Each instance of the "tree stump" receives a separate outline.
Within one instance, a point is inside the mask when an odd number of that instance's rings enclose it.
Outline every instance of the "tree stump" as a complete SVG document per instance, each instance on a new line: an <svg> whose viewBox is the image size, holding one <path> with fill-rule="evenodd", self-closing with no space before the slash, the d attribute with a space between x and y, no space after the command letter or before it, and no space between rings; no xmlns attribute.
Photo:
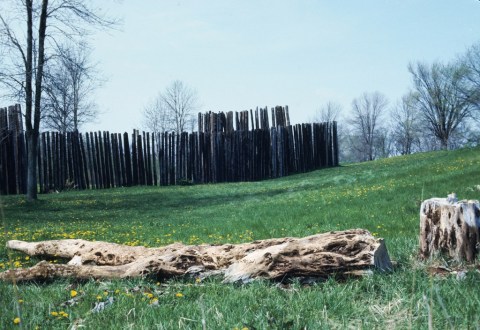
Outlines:
<svg viewBox="0 0 480 330"><path fill-rule="evenodd" d="M392 266L383 240L375 238L366 229L349 230L319 234L302 238L278 238L262 240L243 244L205 245L189 246L177 243L157 248L134 247L104 242L91 242L77 239L44 241L40 242L8 241L6 247L20 251L32 256L45 256L72 259L66 264L52 264L44 260L31 268L8 270L0 274L0 280L15 281L55 278L53 277L95 278L99 279L136 277L150 275L164 277L179 276L192 273L202 276L208 276L214 274L223 274L225 282L249 281L256 278L277 279L294 276L311 277L325 277L333 275L347 276L364 274L374 268L384 271L390 270Z"/></svg>
<svg viewBox="0 0 480 330"><path fill-rule="evenodd" d="M426 200L421 204L420 215L420 256L425 259L440 254L444 254L457 261L473 262L478 254L480 242L479 240L480 236L479 230L480 226L480 205L478 200L458 201L454 193L447 198L434 198Z"/></svg>

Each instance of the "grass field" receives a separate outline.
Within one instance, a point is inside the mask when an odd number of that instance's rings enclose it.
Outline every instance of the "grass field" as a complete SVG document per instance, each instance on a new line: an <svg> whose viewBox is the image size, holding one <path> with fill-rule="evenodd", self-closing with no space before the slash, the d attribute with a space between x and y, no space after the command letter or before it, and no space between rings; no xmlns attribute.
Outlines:
<svg viewBox="0 0 480 330"><path fill-rule="evenodd" d="M27 204L23 196L3 196L1 202L3 206L2 235L0 239L0 271L13 267L27 267L39 261L4 249L7 239L34 240L77 238L108 241L132 245L159 246L179 241L189 244L212 243L237 243L273 237L302 236L333 230L364 228L385 239L390 256L398 263L394 272L339 282L332 280L306 285L295 281L284 287L268 281L258 281L248 285L224 284L217 277L201 281L191 277L158 282L153 278L118 281L93 281L58 280L48 283L0 284L0 328L49 329L202 329L203 323L207 329L250 329L413 328L480 328L480 273L471 266L464 279L458 280L455 275L430 276L425 265L417 260L420 202L431 197L443 197L455 191L460 199L480 199L480 148L454 151L425 153L339 167L264 182L167 187L144 187L76 192L42 195L36 204ZM98 313L91 311L96 303L110 301L114 302ZM72 305L64 304L73 297L76 302Z"/></svg>

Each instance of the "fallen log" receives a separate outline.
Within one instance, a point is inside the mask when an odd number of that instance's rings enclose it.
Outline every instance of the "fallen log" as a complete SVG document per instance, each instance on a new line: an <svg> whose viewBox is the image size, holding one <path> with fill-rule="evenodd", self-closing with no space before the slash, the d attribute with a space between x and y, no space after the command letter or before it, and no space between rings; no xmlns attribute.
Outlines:
<svg viewBox="0 0 480 330"><path fill-rule="evenodd" d="M480 243L480 205L478 200L466 200L458 201L455 194L451 194L446 198L434 198L426 200L421 204L420 213L420 257L424 259L435 256L440 254L451 258L457 261L473 262L478 254Z"/></svg>
<svg viewBox="0 0 480 330"><path fill-rule="evenodd" d="M364 273L373 268L383 271L391 270L392 266L383 239L378 239L365 229L349 230L325 233L301 238L278 238L262 240L242 244L204 245L189 246L178 243L156 248L134 247L99 241L93 242L77 239L56 240L36 242L29 242L13 240L7 242L7 248L21 251L31 256L58 257L71 260L66 264L53 264L43 260L31 268L8 270L0 274L0 280L9 281L18 281L64 277L70 277L82 279L94 278L98 279L139 277L146 276L169 277L195 273L202 276L214 274L223 274L225 282L249 281L257 278L280 279L287 277L327 277L333 275L346 276L350 274Z"/></svg>

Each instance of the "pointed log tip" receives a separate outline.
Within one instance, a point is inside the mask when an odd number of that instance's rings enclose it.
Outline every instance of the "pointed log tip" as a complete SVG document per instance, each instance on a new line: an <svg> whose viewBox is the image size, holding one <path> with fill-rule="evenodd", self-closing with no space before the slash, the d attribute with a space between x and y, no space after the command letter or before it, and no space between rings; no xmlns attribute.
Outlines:
<svg viewBox="0 0 480 330"><path fill-rule="evenodd" d="M22 243L26 243L28 242L17 240L8 240L6 244L6 248L13 249L18 246L22 244Z"/></svg>
<svg viewBox="0 0 480 330"><path fill-rule="evenodd" d="M376 241L378 241L380 245L379 246L374 253L374 264L375 268L383 272L388 272L393 271L393 265L391 261L386 247L385 240L383 239L379 239Z"/></svg>

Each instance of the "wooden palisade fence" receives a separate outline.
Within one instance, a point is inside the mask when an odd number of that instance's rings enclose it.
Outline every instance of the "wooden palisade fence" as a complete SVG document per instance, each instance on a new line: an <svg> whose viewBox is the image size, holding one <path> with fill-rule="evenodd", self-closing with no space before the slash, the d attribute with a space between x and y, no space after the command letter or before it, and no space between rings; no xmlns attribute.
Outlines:
<svg viewBox="0 0 480 330"><path fill-rule="evenodd" d="M24 193L26 190L26 163L27 159L26 144L23 128L21 109L19 105L14 105L4 109L0 108L0 194L11 194Z"/></svg>
<svg viewBox="0 0 480 330"><path fill-rule="evenodd" d="M92 132L88 133L70 132L65 134L57 132L43 132L40 137L39 154L37 162L39 191L43 193L68 189L95 189L139 185L173 185L177 184L252 181L279 177L338 165L338 148L336 122L289 125L288 107L276 107L271 109L271 124L269 118L268 108L237 112L198 114L198 132L176 134L172 132L154 134L135 130L132 135L103 132ZM26 150L19 105L0 110L0 194L15 194L24 193L26 188Z"/></svg>

